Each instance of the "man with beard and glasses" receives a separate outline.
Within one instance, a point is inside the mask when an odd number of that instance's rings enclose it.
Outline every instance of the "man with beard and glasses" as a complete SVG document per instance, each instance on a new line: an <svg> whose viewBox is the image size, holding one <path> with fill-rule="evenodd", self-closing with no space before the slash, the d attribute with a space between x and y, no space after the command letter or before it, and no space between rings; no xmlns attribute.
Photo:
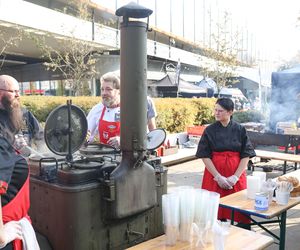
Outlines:
<svg viewBox="0 0 300 250"><path fill-rule="evenodd" d="M90 135L87 142L93 142L95 136L99 133L99 139L100 143L107 144L113 147L118 148L120 144L120 79L116 74L112 72L108 72L102 76L100 80L101 84L101 91L102 103L99 103L92 108L87 117L88 125L88 134ZM155 107L151 99L147 97L147 110L148 128L150 131L156 128L155 120L156 112Z"/></svg>
<svg viewBox="0 0 300 250"><path fill-rule="evenodd" d="M27 108L20 107L20 103L19 86L17 80L10 76L6 75L1 75L0 78L0 118L5 125L4 127L8 129L8 132L12 138L15 142L14 147L19 150L27 145L31 146L33 138L37 141L43 139L43 130L38 121L31 112L26 109ZM11 119L6 119L7 116Z"/></svg>
<svg viewBox="0 0 300 250"><path fill-rule="evenodd" d="M10 143L13 143L15 139L15 135L18 134L22 127L23 122L22 117L22 111L20 106L19 97L20 99L18 83L14 78L6 75L1 75L0 78L0 122L4 131L1 132L5 134L6 138L9 139Z"/></svg>
<svg viewBox="0 0 300 250"><path fill-rule="evenodd" d="M20 130L22 126L22 112L20 107L18 82L12 77L5 75L1 75L0 78L0 199L0 249L7 249L23 250L23 244L27 245L29 249L37 250L39 248L33 228L32 228L28 214L30 204L29 197L29 170L27 162L21 155L17 153L14 147L15 140L15 136ZM30 241L33 245L28 245Z"/></svg>

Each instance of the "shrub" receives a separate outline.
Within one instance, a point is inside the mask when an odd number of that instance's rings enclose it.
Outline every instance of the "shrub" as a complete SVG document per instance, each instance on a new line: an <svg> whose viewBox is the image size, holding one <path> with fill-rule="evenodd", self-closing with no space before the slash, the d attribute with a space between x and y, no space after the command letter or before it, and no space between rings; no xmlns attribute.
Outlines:
<svg viewBox="0 0 300 250"><path fill-rule="evenodd" d="M189 99L187 98L153 98L157 111L158 115L156 119L157 127L165 128L168 132L172 133L185 131L187 126L194 125L198 125L210 123L214 120L213 110L215 99L209 98ZM98 103L101 99L100 97L89 96L79 97L70 97L48 96L24 96L20 99L22 100L22 105L29 109L37 118L41 122L45 122L50 112L58 106L66 104L67 100L71 99L72 103L78 106L87 114L94 105Z"/></svg>
<svg viewBox="0 0 300 250"><path fill-rule="evenodd" d="M195 119L195 116L197 112L195 105L190 105L192 104L189 99L179 98L156 98L154 100L158 115L156 119L157 126L165 129L170 132L181 132L185 130L187 126L193 124Z"/></svg>
<svg viewBox="0 0 300 250"><path fill-rule="evenodd" d="M249 110L245 111L238 111L234 112L233 117L234 120L240 123L253 122L260 122L265 119L264 115L260 112L255 110Z"/></svg>
<svg viewBox="0 0 300 250"><path fill-rule="evenodd" d="M200 99L192 99L193 104L196 105L197 111L194 123L194 125L198 125L207 124L214 122L214 112L213 112L216 99L212 98L204 98Z"/></svg>
<svg viewBox="0 0 300 250"><path fill-rule="evenodd" d="M67 100L72 100L72 103L78 106L87 114L91 108L101 100L101 98L99 97L92 97L88 96L84 97L70 97L50 96L22 96L21 99L22 105L24 106L33 113L40 122L45 122L50 112L57 107L61 105L67 104Z"/></svg>

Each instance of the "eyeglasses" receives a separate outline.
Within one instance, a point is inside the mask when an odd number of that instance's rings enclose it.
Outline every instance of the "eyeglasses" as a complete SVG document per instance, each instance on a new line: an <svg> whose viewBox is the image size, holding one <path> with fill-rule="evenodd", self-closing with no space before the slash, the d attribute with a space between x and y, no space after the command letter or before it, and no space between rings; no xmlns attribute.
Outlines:
<svg viewBox="0 0 300 250"><path fill-rule="evenodd" d="M0 89L0 91L4 91L16 94L19 94L20 90L12 90L4 89Z"/></svg>

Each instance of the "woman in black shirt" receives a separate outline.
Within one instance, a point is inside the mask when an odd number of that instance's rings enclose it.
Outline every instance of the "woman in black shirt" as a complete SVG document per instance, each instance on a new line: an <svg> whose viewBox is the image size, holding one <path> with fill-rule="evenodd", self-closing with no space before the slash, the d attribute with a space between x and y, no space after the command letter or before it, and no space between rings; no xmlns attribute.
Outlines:
<svg viewBox="0 0 300 250"><path fill-rule="evenodd" d="M216 122L207 127L204 132L199 143L196 155L197 157L202 159L205 165L205 169L202 184L202 188L211 191L217 192L222 197L241 190L246 189L246 169L249 159L250 158L255 156L255 152L244 127L231 119L234 108L234 104L232 100L228 98L221 98L217 100L214 111ZM230 219L231 215L229 209L219 209L218 218L221 219ZM241 222L248 223L247 219L239 214L235 216L236 221Z"/></svg>

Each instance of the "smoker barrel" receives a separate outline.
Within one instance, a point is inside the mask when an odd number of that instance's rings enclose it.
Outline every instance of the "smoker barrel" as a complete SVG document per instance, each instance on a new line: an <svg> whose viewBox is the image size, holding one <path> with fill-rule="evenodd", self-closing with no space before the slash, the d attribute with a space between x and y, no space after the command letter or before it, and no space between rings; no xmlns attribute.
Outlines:
<svg viewBox="0 0 300 250"><path fill-rule="evenodd" d="M148 159L146 152L146 127L147 121L146 114L147 110L146 101L146 83L147 61L146 46L148 25L142 22L129 20L131 17L140 18L147 18L153 11L132 3L119 9L117 13L123 16L123 22L121 26L121 155L117 151L115 157L112 157L112 152L94 152L87 162L83 161L64 161L64 163L49 162L29 161L31 172L31 204L30 215L35 229L48 239L53 249L78 250L120 250L163 234L162 213L162 195L167 192L167 170L162 166L159 158ZM58 152L65 147L66 141L57 136ZM82 131L82 123L74 121L70 124L78 124L76 131ZM50 127L51 131L56 128L58 123L54 122ZM67 116L61 114L60 119L64 120ZM49 249L42 244L40 249ZM69 115L69 119L74 119L74 115ZM82 153L89 154L89 149ZM81 116L85 117L83 111ZM99 155L97 159L94 154Z"/></svg>
<svg viewBox="0 0 300 250"><path fill-rule="evenodd" d="M131 17L146 17L153 12L146 8L136 8L136 12L132 10L138 5L131 3L115 12L124 16L121 25L121 47L120 51L121 59L120 67L121 83L121 143L122 159L120 165L111 173L109 185L113 186L115 191L114 200L108 200L112 213L112 218L123 218L149 209L157 204L157 198L155 190L155 170L145 160L146 145L147 109L147 88L146 84L147 74L147 40L148 24L140 21L130 20Z"/></svg>

